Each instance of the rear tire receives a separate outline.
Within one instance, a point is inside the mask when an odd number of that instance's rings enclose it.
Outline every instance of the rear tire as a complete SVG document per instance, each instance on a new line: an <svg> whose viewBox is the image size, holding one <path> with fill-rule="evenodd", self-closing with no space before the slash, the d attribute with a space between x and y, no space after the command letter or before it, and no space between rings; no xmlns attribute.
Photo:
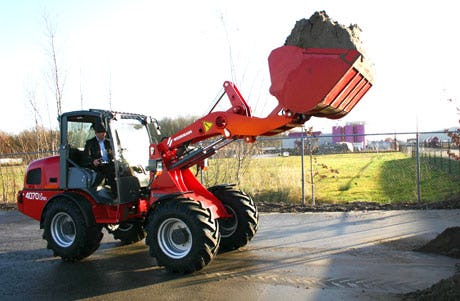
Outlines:
<svg viewBox="0 0 460 301"><path fill-rule="evenodd" d="M253 238L256 233L258 228L259 214L256 205L250 196L239 190L234 189L229 186L216 186L209 188L209 191L215 195L223 204L229 213L233 215L231 218L220 218L219 223L221 238L220 246L219 248L220 252L225 252L237 249L246 245Z"/></svg>
<svg viewBox="0 0 460 301"><path fill-rule="evenodd" d="M146 244L150 246L150 254L157 259L158 265L163 266L168 270L175 273L191 273L201 269L208 265L217 253L220 239L219 226L217 222L212 216L210 210L203 207L201 203L184 197L177 197L165 201L161 201L157 206L149 219L149 222L146 228L147 232Z"/></svg>
<svg viewBox="0 0 460 301"><path fill-rule="evenodd" d="M140 222L126 222L115 226L114 228L110 227L107 227L108 231L113 235L114 239L120 240L122 244L126 245L138 242L145 238L145 232L143 227Z"/></svg>
<svg viewBox="0 0 460 301"><path fill-rule="evenodd" d="M43 237L47 242L47 248L53 250L54 256L60 256L65 261L78 261L92 254L99 246L103 236L100 226L96 224L92 225L87 225L82 212L78 206L72 202L64 199L59 199L49 206L51 207L46 211Z"/></svg>

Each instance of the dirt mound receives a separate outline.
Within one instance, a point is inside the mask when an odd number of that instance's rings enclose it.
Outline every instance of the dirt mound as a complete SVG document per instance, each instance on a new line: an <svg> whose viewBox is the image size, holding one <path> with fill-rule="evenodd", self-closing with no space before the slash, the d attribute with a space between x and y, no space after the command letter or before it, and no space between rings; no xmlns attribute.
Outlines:
<svg viewBox="0 0 460 301"><path fill-rule="evenodd" d="M460 300L460 273L455 274L452 278L444 279L433 285L429 288L410 293L404 295L402 299L405 300L453 300Z"/></svg>
<svg viewBox="0 0 460 301"><path fill-rule="evenodd" d="M375 72L375 66L369 58L360 38L361 32L361 28L356 24L351 24L348 26L342 25L330 18L325 11L317 11L308 19L302 19L297 21L290 34L286 39L284 45L300 47L301 48L319 48L342 49L357 50L361 55L360 59L355 62L355 65L360 71L370 82L374 82Z"/></svg>
<svg viewBox="0 0 460 301"><path fill-rule="evenodd" d="M436 238L425 245L417 249L416 251L439 254L456 258L460 258L460 227L453 227L445 229L441 234L439 234Z"/></svg>
<svg viewBox="0 0 460 301"><path fill-rule="evenodd" d="M285 45L295 46L305 48L333 48L356 49L364 56L365 52L360 39L361 30L358 25L353 24L346 26L340 24L330 18L325 11L315 12L309 19L302 19L296 22L296 23L290 34L285 41Z"/></svg>

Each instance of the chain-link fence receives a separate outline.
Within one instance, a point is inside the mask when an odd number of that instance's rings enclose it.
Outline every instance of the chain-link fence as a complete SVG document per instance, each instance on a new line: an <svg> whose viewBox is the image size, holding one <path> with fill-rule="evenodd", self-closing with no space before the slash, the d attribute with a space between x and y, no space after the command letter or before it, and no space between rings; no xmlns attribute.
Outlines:
<svg viewBox="0 0 460 301"><path fill-rule="evenodd" d="M424 202L446 200L460 195L460 161L453 160L447 153L460 153L459 147L451 142L444 132L415 133L400 133L321 135L314 132L310 133L300 132L276 137L260 138L254 143L250 144L238 141L221 150L209 160L209 170L198 175L204 185L209 186L224 183L234 183L260 201L287 202L298 203L370 201L384 203L414 201ZM1 202L14 202L16 193L22 187L25 169L30 160L53 155L52 152L31 153L0 154L0 180Z"/></svg>
<svg viewBox="0 0 460 301"><path fill-rule="evenodd" d="M444 143L438 147L421 147L420 151L420 155L421 159L432 167L446 172L453 175L460 175L460 160L453 160L449 154L453 153L459 155L460 153L459 148L455 146L450 143Z"/></svg>
<svg viewBox="0 0 460 301"><path fill-rule="evenodd" d="M207 185L213 185L222 182L221 173L234 175L227 182L236 183L256 199L262 201L301 203L369 201L384 203L399 202L424 202L445 200L460 195L460 162L447 156L447 151L459 153L459 147L453 144L445 132L357 134L323 135L314 132L308 133L297 132L282 137L268 138L260 138L252 147L251 158L243 158L236 150L245 146L242 142L237 143L234 151L228 151L211 160L209 171L203 175L203 182ZM231 168L239 165L238 171Z"/></svg>
<svg viewBox="0 0 460 301"><path fill-rule="evenodd" d="M51 151L44 151L42 152L26 152L16 153L0 154L0 202L14 202L16 199L16 194L23 186L25 170L27 165L33 160L53 155L55 153Z"/></svg>

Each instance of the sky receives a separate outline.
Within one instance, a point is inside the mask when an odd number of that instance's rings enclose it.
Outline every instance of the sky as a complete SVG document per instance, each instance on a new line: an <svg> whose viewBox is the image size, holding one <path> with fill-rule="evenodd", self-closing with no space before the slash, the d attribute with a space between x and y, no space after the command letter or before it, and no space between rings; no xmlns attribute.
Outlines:
<svg viewBox="0 0 460 301"><path fill-rule="evenodd" d="M456 2L445 0L432 1L304 0L269 1L255 0L198 0L194 1L90 0L69 1L49 0L0 0L0 131L14 134L33 127L36 119L47 128L57 128L56 103L52 92L50 44L44 20L50 22L55 31L55 47L63 85L62 111L67 111L92 108L141 113L157 118L185 116L203 116L208 112L224 81L233 81L252 108L254 115L264 118L276 105L276 99L269 94L270 80L267 59L272 50L283 45L298 19L308 18L316 11L324 10L334 20L344 25L358 24L362 31L361 38L369 60L374 63L376 72L374 85L352 112L339 121L313 117L307 124L317 130L330 133L332 125L343 125L348 122L365 122L367 133L422 131L434 131L458 125L459 117L455 109L460 100L460 55ZM34 114L31 99L36 106L39 114Z"/></svg>

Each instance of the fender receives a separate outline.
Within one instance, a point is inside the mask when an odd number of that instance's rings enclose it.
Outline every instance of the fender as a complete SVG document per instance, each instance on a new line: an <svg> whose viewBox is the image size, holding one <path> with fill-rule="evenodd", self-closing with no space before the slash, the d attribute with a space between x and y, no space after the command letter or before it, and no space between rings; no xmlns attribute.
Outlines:
<svg viewBox="0 0 460 301"><path fill-rule="evenodd" d="M64 192L66 193L59 194L54 196L48 201L43 210L40 221L40 228L43 229L44 227L44 220L48 209L52 203L61 201L60 198L62 198L73 202L81 211L85 220L86 224L89 226L96 224L95 218L92 210L92 206L89 200L80 194L73 192Z"/></svg>
<svg viewBox="0 0 460 301"><path fill-rule="evenodd" d="M208 188L208 191L213 192L217 190L226 189L231 188L236 186L236 184L219 184Z"/></svg>
<svg viewBox="0 0 460 301"><path fill-rule="evenodd" d="M179 196L189 193L188 191L186 192L180 192L165 194L159 197L156 201L152 203L147 213L147 217L152 211L154 211L157 206L161 203L164 202L169 201Z"/></svg>

